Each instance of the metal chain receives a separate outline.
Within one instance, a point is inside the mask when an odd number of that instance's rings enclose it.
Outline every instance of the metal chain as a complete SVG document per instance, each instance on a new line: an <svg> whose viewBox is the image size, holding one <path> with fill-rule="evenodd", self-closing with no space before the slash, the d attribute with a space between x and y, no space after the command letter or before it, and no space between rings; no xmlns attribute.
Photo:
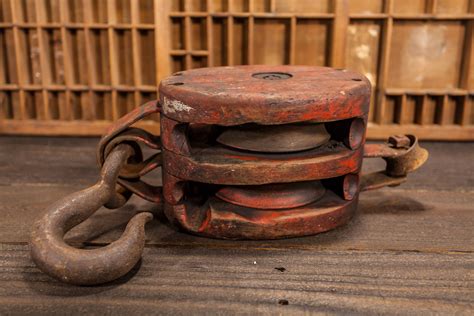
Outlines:
<svg viewBox="0 0 474 316"><path fill-rule="evenodd" d="M156 153L144 160L140 145L141 144L155 150L161 150L161 144L160 137L149 133L144 130L136 128L127 128L108 142L105 146L104 154L106 158L113 149L121 144L128 144L133 148L134 152L122 168L117 181L122 187L149 201L160 204L162 201L162 186L154 186L145 182L140 178L162 165L161 152Z"/></svg>

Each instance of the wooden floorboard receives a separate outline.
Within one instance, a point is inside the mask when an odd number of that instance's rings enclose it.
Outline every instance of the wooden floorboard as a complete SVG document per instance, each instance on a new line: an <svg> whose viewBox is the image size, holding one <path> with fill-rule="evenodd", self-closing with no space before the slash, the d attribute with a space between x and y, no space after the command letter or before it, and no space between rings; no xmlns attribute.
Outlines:
<svg viewBox="0 0 474 316"><path fill-rule="evenodd" d="M361 198L357 214L349 224L327 233L309 237L270 241L243 241L237 242L196 237L177 231L167 223L160 209L137 198L133 198L126 207L116 210L101 209L91 218L73 230L68 235L68 240L76 243L84 241L91 244L101 244L111 242L119 237L130 217L140 210L153 210L158 220L147 225L147 243L158 245L198 245L211 247L323 249L340 250L348 249L369 250L398 250L441 252L446 251L474 251L474 239L472 229L474 222L473 210L474 198L472 192L452 192L408 191L397 189L388 189L380 191L366 192ZM2 188L0 192L0 213L4 215L0 223L0 242L14 243L19 242L26 243L29 239L29 233L34 220L40 216L51 202L79 188L54 186L49 185L36 187L28 186L21 189L16 186Z"/></svg>
<svg viewBox="0 0 474 316"><path fill-rule="evenodd" d="M187 248L147 248L140 266L127 276L113 283L97 287L74 287L61 284L40 273L29 260L27 246L8 245L3 247L0 263L0 311L18 311L32 314L42 312L55 314L84 312L98 314L132 313L143 314L161 312L184 314L204 313L218 310L223 314L233 312L252 314L256 312L268 313L321 312L380 314L384 313L395 314L436 313L441 314L469 314L473 307L473 286L472 271L474 260L473 254L440 254L401 252L341 251L270 250ZM289 305L281 305L285 300Z"/></svg>
<svg viewBox="0 0 474 316"><path fill-rule="evenodd" d="M99 246L118 238L126 222L137 210L152 209L157 219L147 225L147 245L141 264L125 277L113 283L97 287L77 287L61 284L42 274L29 259L27 244L32 223L45 211L47 205L58 198L94 183L97 178L94 150L97 138L0 137L0 297L0 314L53 314L60 315L82 313L101 315L141 313L192 314L220 313L263 314L335 313L340 314L474 314L474 143L423 143L432 155L424 167L410 176L408 182L398 187L362 193L356 216L344 227L316 236L273 241L225 241L196 237L177 231L168 224L159 208L135 197L123 208L116 210L101 209L95 215L68 234L68 241L75 244L83 243L88 246ZM383 169L382 160L364 160L364 170Z"/></svg>
<svg viewBox="0 0 474 316"><path fill-rule="evenodd" d="M11 137L2 136L0 140L0 185L25 184L31 184L38 185L42 184L81 185L87 186L97 180L97 166L95 156L95 147L98 142L98 138L85 138ZM430 151L430 157L423 167L410 176L410 180L400 187L404 189L450 190L467 189L474 190L474 165L470 162L474 161L474 142L445 143L441 142L421 142ZM382 169L384 168L384 162L380 159L365 159L363 168L368 171Z"/></svg>

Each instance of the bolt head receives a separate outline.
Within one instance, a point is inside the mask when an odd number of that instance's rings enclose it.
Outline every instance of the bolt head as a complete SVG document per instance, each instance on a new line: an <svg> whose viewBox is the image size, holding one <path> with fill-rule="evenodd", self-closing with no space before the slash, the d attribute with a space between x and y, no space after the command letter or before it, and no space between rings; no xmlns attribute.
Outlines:
<svg viewBox="0 0 474 316"><path fill-rule="evenodd" d="M409 138L405 135L393 135L388 138L388 143L392 145L395 148L407 148L409 147L411 142Z"/></svg>

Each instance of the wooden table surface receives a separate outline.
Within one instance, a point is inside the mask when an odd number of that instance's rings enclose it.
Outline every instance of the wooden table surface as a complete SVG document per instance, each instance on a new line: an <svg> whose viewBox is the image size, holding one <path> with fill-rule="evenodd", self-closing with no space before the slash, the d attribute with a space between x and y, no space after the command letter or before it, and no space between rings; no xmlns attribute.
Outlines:
<svg viewBox="0 0 474 316"><path fill-rule="evenodd" d="M41 273L30 260L27 244L31 225L44 211L46 206L60 197L94 183L97 178L94 150L98 139L88 138L50 138L0 137L0 314L65 314L82 313L103 315L164 313L175 314L233 313L242 314L266 313L279 314L311 313L362 314L474 314L474 143L422 143L430 152L430 160L402 186L363 193L357 214L349 224L333 231L311 237L272 241L225 241L202 238L175 231L165 220L160 209L135 197L123 208L116 210L101 210L68 234L68 240L73 244L101 245L117 238L129 218L139 209L151 209L158 219L147 225L147 244L141 263L129 274L113 283L94 287L79 287L62 284ZM383 168L383 161L368 160L363 168L369 170Z"/></svg>

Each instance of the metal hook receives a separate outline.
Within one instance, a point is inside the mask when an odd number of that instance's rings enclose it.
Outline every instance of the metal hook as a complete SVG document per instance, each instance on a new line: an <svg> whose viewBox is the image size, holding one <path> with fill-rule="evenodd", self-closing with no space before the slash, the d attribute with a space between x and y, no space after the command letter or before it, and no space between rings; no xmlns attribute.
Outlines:
<svg viewBox="0 0 474 316"><path fill-rule="evenodd" d="M387 144L365 144L364 149L364 158L374 158L381 157L387 162L385 170L363 175L360 182L360 190L365 191L377 189L387 186L395 186L399 185L405 181L408 173L417 169L425 163L429 156L428 151L419 145L417 137L413 135L394 135L389 137Z"/></svg>
<svg viewBox="0 0 474 316"><path fill-rule="evenodd" d="M93 186L70 195L53 204L48 212L35 225L32 233L31 248L31 255L35 263L43 272L64 282L80 285L90 285L108 282L118 278L130 271L140 259L145 243L144 225L154 217L150 212L139 213L131 219L120 239L104 247L96 249L81 249L75 248L65 243L64 236L68 231L88 218L104 205L111 208L119 207L125 203L127 198L116 191L116 183L121 169L133 153L133 148L127 144L118 144L107 157L102 167L100 180Z"/></svg>

